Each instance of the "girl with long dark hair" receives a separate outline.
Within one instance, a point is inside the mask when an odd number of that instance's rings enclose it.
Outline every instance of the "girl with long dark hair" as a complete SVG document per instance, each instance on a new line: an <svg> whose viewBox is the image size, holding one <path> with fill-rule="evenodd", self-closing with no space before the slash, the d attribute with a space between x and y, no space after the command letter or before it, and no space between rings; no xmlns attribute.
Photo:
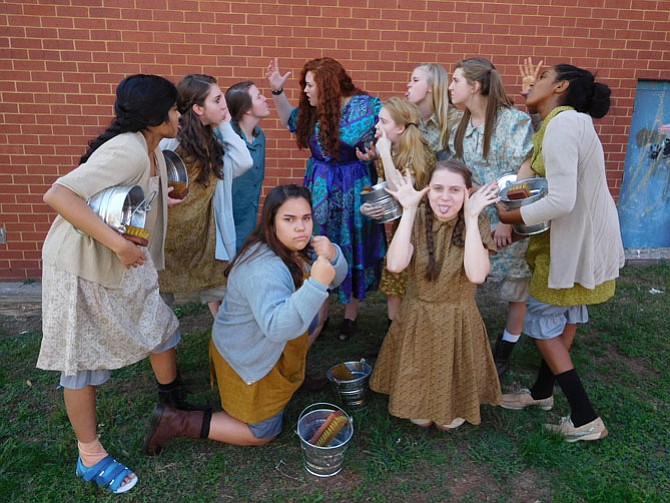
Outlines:
<svg viewBox="0 0 670 503"><path fill-rule="evenodd" d="M58 212L43 246L43 337L37 366L43 369L60 371L66 410L78 441L79 456L76 474L117 494L132 489L139 479L131 470L108 454L97 436L96 389L110 378L110 370L123 368L148 356L159 385L172 385L177 379L175 348L178 342L177 318L159 296L157 272L164 264L163 248L166 231L168 206L179 202L169 198L164 157L158 145L161 139L175 137L178 130L177 91L174 84L161 77L152 75L133 75L124 79L117 87L114 108L115 118L107 129L90 143L77 168L56 180L44 196L44 201ZM140 185L146 195L156 194L146 217L145 229L149 234L148 247L140 246L127 239L107 225L85 202L89 198L108 187ZM174 406L184 406L181 387L174 387L170 397Z"/></svg>
<svg viewBox="0 0 670 503"><path fill-rule="evenodd" d="M259 224L228 268L228 290L214 323L210 345L210 359L218 385L223 411L212 414L200 411L184 412L160 405L154 410L145 446L150 455L157 454L165 442L175 436L202 438L238 445L260 445L270 442L282 431L283 409L304 380L307 349L311 342L308 330L328 295L328 288L336 287L346 276L347 267L341 250L324 236L313 236L311 198L308 189L294 185L275 187L266 198Z"/></svg>

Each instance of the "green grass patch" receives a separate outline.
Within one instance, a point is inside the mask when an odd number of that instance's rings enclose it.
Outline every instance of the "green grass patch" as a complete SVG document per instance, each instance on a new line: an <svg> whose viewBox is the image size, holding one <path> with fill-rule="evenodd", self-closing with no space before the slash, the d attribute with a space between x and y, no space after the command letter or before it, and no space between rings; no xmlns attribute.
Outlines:
<svg viewBox="0 0 670 503"><path fill-rule="evenodd" d="M330 388L314 394L298 393L287 407L284 432L276 441L262 448L243 448L187 439L171 440L162 456L148 458L141 451L145 428L156 399L155 382L147 360L119 371L98 391L98 418L100 438L109 452L137 471L139 483L123 501L340 502L344 501L399 502L487 501L624 502L668 501L670 488L670 325L668 320L670 265L625 267L618 282L616 297L603 305L589 307L590 323L580 328L573 351L573 359L593 402L609 428L610 436L599 442L568 444L541 428L543 423L557 421L570 410L558 388L554 411L510 411L484 405L480 426L466 425L450 433L417 427L387 414L387 396L372 394L365 410L353 412L355 435L346 452L344 470L337 476L321 480L306 473L295 427L300 412L315 401L337 402ZM35 369L41 334L33 331L17 337L0 325L0 491L3 501L24 502L118 501L118 497L75 479L76 441L66 415L56 373ZM341 306L333 305L330 328L314 345L308 358L308 372L322 373L338 362L357 359L380 344L386 329L386 303L382 295L374 294L362 304L357 336L344 344L335 339L342 316ZM175 306L184 330L178 352L180 370L190 392L190 401L219 407L217 390L210 390L207 351L211 320L207 308L197 303ZM531 340L523 338L513 354L512 370L503 383L503 389L532 385L540 358ZM478 300L492 341L503 328L506 309L485 287Z"/></svg>

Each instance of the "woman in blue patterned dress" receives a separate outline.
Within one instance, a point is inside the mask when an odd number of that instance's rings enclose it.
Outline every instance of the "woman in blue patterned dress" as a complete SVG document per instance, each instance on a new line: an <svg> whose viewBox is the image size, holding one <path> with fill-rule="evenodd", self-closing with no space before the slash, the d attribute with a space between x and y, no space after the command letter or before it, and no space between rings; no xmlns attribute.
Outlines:
<svg viewBox="0 0 670 503"><path fill-rule="evenodd" d="M533 133L530 116L514 107L511 99L507 96L499 74L491 62L483 58L467 58L456 64L449 88L454 105L465 110L460 124L450 139L451 152L472 171L475 184L484 185L510 172L517 173L522 167L530 164ZM509 308L505 330L496 343L493 355L500 378L508 371L511 352L522 331L528 293L528 282L531 275L524 258L527 246L527 239L512 244L512 226L500 222L493 208L487 210L491 221L494 241L498 251L492 258L489 279L500 281L499 298L508 302Z"/></svg>
<svg viewBox="0 0 670 503"><path fill-rule="evenodd" d="M276 58L268 65L267 76L281 123L295 134L299 148L309 148L311 153L303 183L312 193L314 216L314 234L326 236L341 247L349 266L347 277L338 289L339 301L345 305L344 319L338 338L343 341L354 335L359 301L365 298L366 292L378 288L382 263L386 248L384 228L359 212L362 201L361 192L365 186L372 185L370 165L356 157L356 148L363 150L374 138L375 126L381 106L379 99L371 96L356 87L342 65L332 58L325 57L308 61L302 69L300 83L302 91L298 108L292 107L282 90L290 72L281 75ZM319 317L319 331L326 318L327 304Z"/></svg>

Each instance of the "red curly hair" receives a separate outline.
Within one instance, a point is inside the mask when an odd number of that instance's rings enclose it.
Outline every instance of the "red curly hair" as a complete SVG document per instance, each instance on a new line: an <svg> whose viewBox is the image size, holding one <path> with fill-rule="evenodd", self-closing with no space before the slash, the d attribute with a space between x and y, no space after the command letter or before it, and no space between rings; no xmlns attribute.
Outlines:
<svg viewBox="0 0 670 503"><path fill-rule="evenodd" d="M341 99L352 96L366 93L355 86L343 66L335 59L328 57L309 60L304 66L301 73L300 82L301 89L305 88L306 83L305 78L308 72L312 71L318 92L318 102L316 107L311 106L304 91L301 95L298 109L298 119L296 131L297 143L299 148L309 148L309 137L313 134L316 123L319 122L319 142L324 153L337 160L339 153L339 133L341 113Z"/></svg>

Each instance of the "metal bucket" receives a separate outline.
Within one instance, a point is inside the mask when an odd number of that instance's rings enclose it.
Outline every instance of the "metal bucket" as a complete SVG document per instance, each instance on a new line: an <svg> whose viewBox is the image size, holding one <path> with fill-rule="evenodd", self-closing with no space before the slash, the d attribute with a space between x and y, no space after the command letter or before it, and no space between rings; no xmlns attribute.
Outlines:
<svg viewBox="0 0 670 503"><path fill-rule="evenodd" d="M337 366L332 367L327 372L327 377L330 382L335 393L339 398L342 403L347 409L358 410L366 407L367 398L369 393L369 379L372 371L372 367L364 358L359 361L354 361L344 362L344 364L352 373L356 378L352 380L339 380L333 375L333 371Z"/></svg>
<svg viewBox="0 0 670 503"><path fill-rule="evenodd" d="M373 190L360 192L364 202L376 205L381 206L383 210L383 215L381 219L375 221L379 223L386 223L397 219L402 216L402 207L398 201L386 191L386 182L384 181L371 187Z"/></svg>
<svg viewBox="0 0 670 503"><path fill-rule="evenodd" d="M108 225L120 233L125 234L127 225L143 229L145 225L146 217L146 212L150 210L150 203L156 193L151 195L148 201L145 197L142 188L138 185L132 186L115 186L104 189L89 198L86 202L98 216Z"/></svg>
<svg viewBox="0 0 670 503"><path fill-rule="evenodd" d="M311 474L320 477L330 477L339 473L342 469L345 450L354 433L353 419L337 406L329 403L316 403L304 408L298 419L296 433L300 439L303 454L305 470ZM331 445L326 447L321 447L311 444L309 440L330 414L336 410L342 411L348 422L335 438Z"/></svg>
<svg viewBox="0 0 670 503"><path fill-rule="evenodd" d="M169 187L174 187L172 191L169 193L169 197L176 199L182 199L188 195L188 185L189 181L187 168L180 156L173 151L168 149L162 150L166 162L167 178L167 183Z"/></svg>
<svg viewBox="0 0 670 503"><path fill-rule="evenodd" d="M505 188L501 190L499 194L501 203L507 210L517 209L523 206L531 204L541 199L547 195L548 185L546 178L526 178L528 179L519 180L512 184L508 184ZM524 236L529 236L539 234L546 231L550 228L550 221L544 221L534 225L513 224L514 231L518 234ZM523 199L507 199L507 193L509 188L524 183L528 184L531 195Z"/></svg>

